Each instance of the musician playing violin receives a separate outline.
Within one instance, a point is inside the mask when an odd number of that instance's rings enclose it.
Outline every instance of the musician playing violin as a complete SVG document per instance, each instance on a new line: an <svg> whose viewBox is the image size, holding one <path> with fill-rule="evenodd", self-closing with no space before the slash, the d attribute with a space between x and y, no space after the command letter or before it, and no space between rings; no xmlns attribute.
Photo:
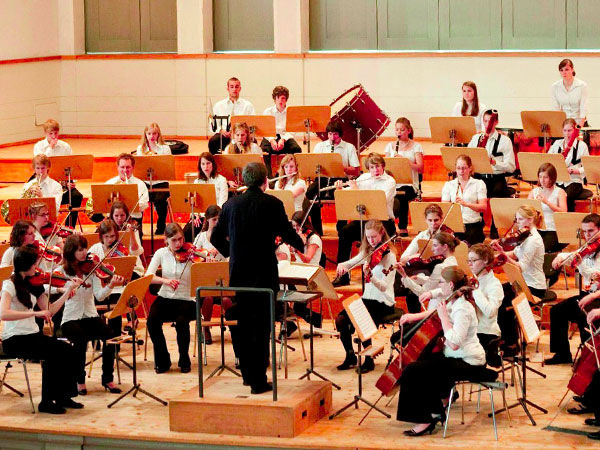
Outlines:
<svg viewBox="0 0 600 450"><path fill-rule="evenodd" d="M485 364L485 352L477 337L478 322L474 306L457 290L469 284L465 273L456 266L444 268L441 274L443 280L440 289L444 296L444 300L451 298L448 302L440 301L430 310L430 314L436 310L442 325L444 340L443 351L424 356L407 366L400 377L400 390L397 415L397 420L416 423L412 429L403 432L409 436L420 436L433 431L437 422L443 422L445 402L452 387L456 381L465 380L480 372ZM455 299L449 296L454 292L458 292Z"/></svg>
<svg viewBox="0 0 600 450"><path fill-rule="evenodd" d="M25 220L19 220L14 225L11 231L9 243L10 247L4 252L0 263L0 267L4 267L13 265L13 259L15 250L23 245L33 244L35 240L35 228L32 222Z"/></svg>
<svg viewBox="0 0 600 450"><path fill-rule="evenodd" d="M86 280L86 284L81 284L65 303L62 319L61 330L63 335L72 343L76 354L77 378L77 388L80 395L86 395L85 372L87 342L99 339L103 341L102 360L102 386L112 393L118 393L122 391L113 383L113 373L115 350L115 344L107 344L106 340L116 336L115 332L105 324L96 310L95 299L101 301L108 297L115 286L121 285L124 281L122 277L115 274L103 288L99 277L91 271L96 266L88 258L88 246L87 239L81 235L70 235L65 241L62 266L58 269L58 273L72 280L79 279Z"/></svg>
<svg viewBox="0 0 600 450"><path fill-rule="evenodd" d="M75 353L71 345L40 333L34 318L42 318L50 323L53 314L60 309L80 283L81 279L74 279L65 285L65 291L59 299L50 305L42 286L32 286L28 281L35 273L39 259L37 248L27 244L14 250L14 272L11 277L3 282L0 303L0 319L3 323L2 332L2 344L4 352L9 356L27 359L42 360L42 382L41 401L37 408L40 413L65 414L67 408L79 409L84 407L81 403L74 402L71 397L77 396L76 383ZM36 303L40 310L34 311L33 307Z"/></svg>
<svg viewBox="0 0 600 450"><path fill-rule="evenodd" d="M389 238L385 228L381 221L371 220L365 224L365 231L358 255L347 261L338 264L337 269L338 276L349 274L349 270L355 265L362 264L365 277L365 286L362 298L367 309L377 325L382 323L383 318L394 311L395 299L393 289L395 270L387 270L385 274L383 269L390 269L396 264L395 248L389 243L383 245ZM342 310L335 319L336 327L340 334L340 340L346 352L346 356L342 364L337 366L337 370L346 370L357 365L357 360L352 343L352 335L354 328L345 310ZM361 372L365 373L374 370L374 361L372 357L366 356L361 367ZM366 348L371 345L371 340L363 342Z"/></svg>
<svg viewBox="0 0 600 450"><path fill-rule="evenodd" d="M558 269L565 263L577 268L582 278L583 289L580 295L572 296L553 306L550 311L550 351L554 353L554 356L546 360L546 364L554 364L571 363L572 359L568 337L569 323L574 322L578 324L582 343L589 337L586 327L586 317L580 306L579 300L586 298L591 282L592 275L600 271L600 243L598 239L600 230L600 218L598 214L593 213L584 217L581 224L581 230L587 246L582 250L571 253L559 253L552 263L553 268Z"/></svg>
<svg viewBox="0 0 600 450"><path fill-rule="evenodd" d="M113 220L117 226L118 231L125 231L130 232L129 249L129 255L141 256L144 252L144 250L140 240L140 234L137 230L139 226L136 220L129 217L129 209L124 202L117 200L112 203L109 218Z"/></svg>

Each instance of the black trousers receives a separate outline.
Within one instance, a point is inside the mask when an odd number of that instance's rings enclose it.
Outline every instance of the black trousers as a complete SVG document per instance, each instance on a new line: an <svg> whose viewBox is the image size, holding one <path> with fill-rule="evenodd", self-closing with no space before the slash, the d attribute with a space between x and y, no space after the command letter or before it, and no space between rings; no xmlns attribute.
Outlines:
<svg viewBox="0 0 600 450"><path fill-rule="evenodd" d="M560 251L564 247L559 243L556 231L550 230L538 230L539 233L543 240L544 244L545 253L548 253Z"/></svg>
<svg viewBox="0 0 600 450"><path fill-rule="evenodd" d="M61 329L63 336L67 338L73 345L75 353L77 383L85 384L85 368L87 344L89 341L97 339L104 341L116 336L110 328L104 323L100 317L92 317L69 321L62 324ZM115 345L103 342L102 357L102 384L113 382Z"/></svg>
<svg viewBox="0 0 600 450"><path fill-rule="evenodd" d="M265 164L267 168L269 176L270 177L272 176L271 155L290 154L301 153L302 149L301 148L296 141L292 138L285 141L283 149L279 151L274 151L269 141L265 138L263 138L260 144L260 146L263 152L268 153L264 157ZM279 141L279 134L277 137L277 141Z"/></svg>
<svg viewBox="0 0 600 450"><path fill-rule="evenodd" d="M585 328L587 327L586 314L578 307L578 301L588 293L584 291L582 294L568 298L553 306L550 311L550 351L561 356L570 356L571 354L568 337L569 327L569 323L573 322L577 323L580 332L581 342L585 342L590 336Z"/></svg>
<svg viewBox="0 0 600 450"><path fill-rule="evenodd" d="M398 190L403 192L403 194L396 194L394 201L394 215L398 220L398 229L406 229L408 224L409 202L416 198L417 194L412 186L401 186Z"/></svg>
<svg viewBox="0 0 600 450"><path fill-rule="evenodd" d="M484 226L484 221L478 222L465 224L465 232L455 233L455 234L458 239L466 241L469 246L473 245L477 243L482 243L485 239L485 235L483 230Z"/></svg>
<svg viewBox="0 0 600 450"><path fill-rule="evenodd" d="M209 140L208 145L209 151L211 154L215 154L222 153L226 147L232 140L228 137L222 136L222 139L220 133L216 133L216 134L212 136Z"/></svg>
<svg viewBox="0 0 600 450"><path fill-rule="evenodd" d="M445 412L441 400L448 397L451 389L455 382L468 379L481 371L482 367L470 365L461 359L445 357L441 351L432 355L423 360L419 360L408 365L404 370L400 379L400 389L397 416L397 420L416 423L428 423L432 421L432 415L440 415Z"/></svg>
<svg viewBox="0 0 600 450"><path fill-rule="evenodd" d="M337 261L339 263L346 261L350 258L351 251L353 242L360 241L362 238L360 221L338 221L336 225L339 237ZM387 221L383 221L383 226L390 237L395 233L395 225L394 220L388 219ZM363 233L364 231L364 226L367 222L363 222Z"/></svg>
<svg viewBox="0 0 600 450"><path fill-rule="evenodd" d="M76 358L73 347L64 341L60 341L53 337L47 336L37 333L27 335L13 336L3 341L3 348L7 355L27 359L42 360L42 385L41 402L57 401L61 402L77 395L75 362Z"/></svg>
<svg viewBox="0 0 600 450"><path fill-rule="evenodd" d="M347 354L348 353L353 353L352 336L355 330L353 325L349 318L345 308L337 315L335 322L337 331L340 333L340 340ZM383 323L383 318L393 312L395 308L376 300L363 298L363 301L368 311L376 325L378 326ZM362 344L365 348L371 345L371 340L369 339Z"/></svg>
<svg viewBox="0 0 600 450"><path fill-rule="evenodd" d="M71 190L71 201L70 205L74 208L78 208L81 206L83 198L82 194L75 188ZM68 216L64 225L70 227L75 227L77 221L78 215L78 211L71 211ZM65 190L62 197L61 204L65 204L69 205L69 191Z"/></svg>
<svg viewBox="0 0 600 450"><path fill-rule="evenodd" d="M503 283L504 299L498 311L498 324L501 330L501 334L505 347L511 347L518 344L518 322L513 308L512 310L512 301L516 296L514 291L510 283ZM539 298L543 298L547 290L528 287L533 295Z"/></svg>
<svg viewBox="0 0 600 450"><path fill-rule="evenodd" d="M307 187L306 195L303 206L303 210L306 211L310 206L311 201L318 196L322 200L334 200L334 190L325 191L320 193L319 190L329 186L333 186L336 180L348 181L346 178L322 177L318 177ZM323 235L321 208L318 201L313 204L309 214L314 230L320 235Z"/></svg>
<svg viewBox="0 0 600 450"><path fill-rule="evenodd" d="M163 368L170 366L171 361L164 334L162 325L166 322L175 322L179 355L178 366L186 368L191 366L191 362L189 356L190 332L189 322L196 319L196 305L194 301L169 298L158 296L151 306L147 320L147 326L149 334L153 344L155 365L156 367Z"/></svg>
<svg viewBox="0 0 600 450"><path fill-rule="evenodd" d="M567 202L568 212L575 212L575 203L576 199L580 196L583 190L583 184L576 182L574 182L565 187L561 186L566 191L567 197Z"/></svg>
<svg viewBox="0 0 600 450"><path fill-rule="evenodd" d="M419 300L417 295L403 285L401 277L397 275L394 281L394 293L395 297L399 297L403 296L406 298L406 302L407 308L409 313L418 313L422 311L422 306Z"/></svg>
<svg viewBox="0 0 600 450"><path fill-rule="evenodd" d="M168 201L167 201L170 196L170 192L149 192L150 201L153 204L157 214L156 229L157 231L164 232L166 224L166 219L168 211ZM168 182L161 182L152 184L153 189L161 189L170 187ZM146 182L146 186L150 189L150 184Z"/></svg>
<svg viewBox="0 0 600 450"><path fill-rule="evenodd" d="M495 174L487 175L475 174L473 178L482 179L486 185L487 195L488 198L508 198L508 187L505 174ZM492 216L492 222L490 226L490 235L494 236L497 235L497 230Z"/></svg>
<svg viewBox="0 0 600 450"><path fill-rule="evenodd" d="M501 361L499 359L498 350L498 346L499 336L494 335L490 334L478 333L477 335L480 342L485 351L486 355L486 363L494 367L501 365ZM496 341L496 345L492 344Z"/></svg>

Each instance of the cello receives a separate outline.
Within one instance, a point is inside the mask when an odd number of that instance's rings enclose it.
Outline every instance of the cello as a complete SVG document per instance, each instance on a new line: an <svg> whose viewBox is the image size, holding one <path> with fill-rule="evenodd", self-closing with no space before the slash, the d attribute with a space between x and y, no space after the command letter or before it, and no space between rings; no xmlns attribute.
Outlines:
<svg viewBox="0 0 600 450"><path fill-rule="evenodd" d="M600 345L600 329L595 329L591 325L592 336L584 343L580 349L579 357L576 357L573 367L573 374L568 384L567 388L577 395L583 396L592 379L595 372L600 371L600 361L599 357Z"/></svg>

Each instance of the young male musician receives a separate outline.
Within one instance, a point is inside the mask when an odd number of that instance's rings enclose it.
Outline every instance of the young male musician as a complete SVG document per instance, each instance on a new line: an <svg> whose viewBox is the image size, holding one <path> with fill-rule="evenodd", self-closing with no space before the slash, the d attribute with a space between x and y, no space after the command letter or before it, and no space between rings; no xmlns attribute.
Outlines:
<svg viewBox="0 0 600 450"><path fill-rule="evenodd" d="M228 116L227 120L211 119L208 128L217 133L209 139L208 145L210 153L215 154L222 152L231 141L231 133L229 129L230 119L232 115L255 115L255 110L253 105L248 101L239 97L241 89L241 83L238 78L234 77L227 80L227 87L228 97L216 103L213 107L212 116Z"/></svg>
<svg viewBox="0 0 600 450"><path fill-rule="evenodd" d="M53 119L48 119L42 126L45 133L45 138L39 141L34 145L33 152L34 156L42 154L48 156L67 156L72 154L72 150L70 146L67 142L58 139L60 128L59 123Z"/></svg>
<svg viewBox="0 0 600 450"><path fill-rule="evenodd" d="M598 214L593 213L584 217L581 224L581 230L586 241L586 245L579 251L572 253L559 253L552 263L553 268L558 269L565 264L576 266L582 278L583 289L581 294L569 298L553 306L550 311L550 351L554 353L552 357L545 360L545 364L555 364L572 363L572 358L568 338L569 322L575 322L579 326L581 342L583 342L590 336L586 329L586 316L580 307L579 301L588 294L589 287L592 275L600 271L600 240L598 240L600 229L600 218Z"/></svg>

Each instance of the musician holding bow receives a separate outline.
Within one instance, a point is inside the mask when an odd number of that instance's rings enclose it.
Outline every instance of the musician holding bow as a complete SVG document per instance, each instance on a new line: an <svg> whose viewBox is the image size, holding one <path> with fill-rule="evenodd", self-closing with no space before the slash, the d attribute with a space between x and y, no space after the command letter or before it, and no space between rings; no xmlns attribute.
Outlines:
<svg viewBox="0 0 600 450"><path fill-rule="evenodd" d="M395 275L393 268L396 262L396 258L394 246L387 242L389 238L382 221L370 220L365 224L365 231L358 255L344 262L338 264L337 269L338 277L348 275L352 267L362 263L365 276L365 286L362 298L367 309L377 325L381 324L383 318L394 311L395 300L393 287ZM346 352L346 356L342 364L337 366L337 370L346 370L357 365L357 360L352 343L352 336L354 328L345 310L342 310L335 319L336 327L340 334L340 340ZM374 361L372 357L366 356L360 370L363 374L374 370ZM364 342L364 347L371 346L371 341Z"/></svg>

